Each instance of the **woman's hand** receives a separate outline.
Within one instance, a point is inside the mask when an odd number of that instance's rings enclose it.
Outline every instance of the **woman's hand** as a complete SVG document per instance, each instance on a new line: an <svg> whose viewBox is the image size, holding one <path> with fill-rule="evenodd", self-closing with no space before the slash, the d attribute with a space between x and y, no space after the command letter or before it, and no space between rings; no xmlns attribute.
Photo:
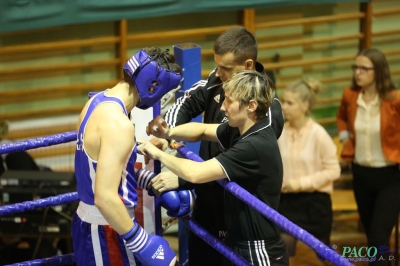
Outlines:
<svg viewBox="0 0 400 266"><path fill-rule="evenodd" d="M168 133L169 133L169 129L167 124L164 119L160 116L157 116L156 118L149 122L147 128L146 126L146 131L147 135L152 135L159 138L163 138L164 139L169 138Z"/></svg>
<svg viewBox="0 0 400 266"><path fill-rule="evenodd" d="M148 189L152 189L160 193L171 190L179 188L179 185L178 176L173 173L169 171L167 172L162 172L152 179L149 185Z"/></svg>
<svg viewBox="0 0 400 266"><path fill-rule="evenodd" d="M167 140L155 137L154 137L149 140L149 141L155 146L162 151L165 151L167 149L168 145L168 144ZM146 166L148 164L151 158L144 156Z"/></svg>
<svg viewBox="0 0 400 266"><path fill-rule="evenodd" d="M138 149L139 154L140 154L151 159L157 160L158 156L162 151L151 143L150 141L145 140L141 140L141 142L139 142Z"/></svg>

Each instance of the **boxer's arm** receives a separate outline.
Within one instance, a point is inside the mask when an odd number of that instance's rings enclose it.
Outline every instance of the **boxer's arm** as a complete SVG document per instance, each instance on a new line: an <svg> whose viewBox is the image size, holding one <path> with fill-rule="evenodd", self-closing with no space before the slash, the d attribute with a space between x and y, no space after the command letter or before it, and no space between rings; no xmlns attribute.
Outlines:
<svg viewBox="0 0 400 266"><path fill-rule="evenodd" d="M118 194L118 188L121 180L121 176L126 160L130 153L133 146L134 127L126 117L121 115L116 115L121 113L119 105L108 105L102 113L102 118L105 123L99 123L98 128L99 139L101 143L100 149L98 153L97 160L96 178L94 186L94 203L109 224L120 234L126 233L134 224ZM96 111L101 112L104 106L100 105ZM88 139L85 144L89 144Z"/></svg>

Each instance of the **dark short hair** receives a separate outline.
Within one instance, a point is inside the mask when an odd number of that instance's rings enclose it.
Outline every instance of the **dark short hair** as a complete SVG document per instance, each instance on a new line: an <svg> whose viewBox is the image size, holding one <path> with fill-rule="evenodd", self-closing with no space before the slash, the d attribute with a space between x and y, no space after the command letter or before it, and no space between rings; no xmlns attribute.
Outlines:
<svg viewBox="0 0 400 266"><path fill-rule="evenodd" d="M163 50L158 47L145 47L147 48L143 48L146 52L152 59L152 60L156 60L158 65L163 67L163 68L176 73L181 74L182 71L180 66L179 65L175 63L175 59L174 55L169 53L169 49L165 50ZM127 84L133 85L131 77L124 72L124 76L123 81L129 83Z"/></svg>
<svg viewBox="0 0 400 266"><path fill-rule="evenodd" d="M158 47L148 47L143 49L146 51L146 52L152 59L157 61L158 65L162 66L165 69L177 73L181 74L181 67L177 64L175 62L175 58L173 54L169 53L169 49L163 50L162 50Z"/></svg>
<svg viewBox="0 0 400 266"><path fill-rule="evenodd" d="M252 59L254 61L258 60L257 59L258 45L256 40L252 33L248 31L245 27L238 26L229 29L220 35L215 42L213 48L215 54L220 55L224 55L228 53L233 53L235 57L235 61L240 64L244 62L248 59Z"/></svg>

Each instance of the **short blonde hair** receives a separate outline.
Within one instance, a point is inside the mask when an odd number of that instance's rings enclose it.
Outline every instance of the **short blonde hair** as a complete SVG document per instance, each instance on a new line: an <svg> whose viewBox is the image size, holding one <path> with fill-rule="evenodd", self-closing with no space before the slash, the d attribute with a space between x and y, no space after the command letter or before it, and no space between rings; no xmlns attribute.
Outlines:
<svg viewBox="0 0 400 266"><path fill-rule="evenodd" d="M256 71L252 70L243 70L234 73L230 78L223 83L223 88L226 93L228 93L237 100L239 101L239 106L241 107L247 104L252 100L257 101L258 105L256 112L256 119L259 120L264 117L265 117L269 107L273 104L275 91L272 86L272 82L266 74L262 74Z"/></svg>

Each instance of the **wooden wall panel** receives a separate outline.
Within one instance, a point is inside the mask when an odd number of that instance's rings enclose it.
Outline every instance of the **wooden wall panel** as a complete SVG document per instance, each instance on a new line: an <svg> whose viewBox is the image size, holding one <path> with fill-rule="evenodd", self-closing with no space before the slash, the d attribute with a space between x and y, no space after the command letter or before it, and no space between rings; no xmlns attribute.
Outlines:
<svg viewBox="0 0 400 266"><path fill-rule="evenodd" d="M37 136L39 131L7 133L7 122L64 115L78 114L87 98L87 92L102 90L116 84L122 77L121 68L129 56L140 47L153 45L168 48L173 44L192 42L202 46L202 75L205 79L214 67L212 46L217 36L232 26L243 25L254 33L259 43L259 60L266 68L274 71L277 79L277 87L280 91L291 82L304 76L313 76L319 79L326 85L326 89L321 95L314 116L333 133L335 132L335 120L334 116L343 88L350 83L352 73L349 67L359 49L374 46L381 49L387 56L390 64L394 81L400 88L400 31L393 21L400 21L400 3L395 1L375 0L371 3L346 3L313 5L312 12L306 4L283 8L247 9L241 11L168 16L166 17L98 23L94 25L75 25L12 33L0 34L0 126L0 138L17 139ZM69 125L46 130L51 134L64 131Z"/></svg>

